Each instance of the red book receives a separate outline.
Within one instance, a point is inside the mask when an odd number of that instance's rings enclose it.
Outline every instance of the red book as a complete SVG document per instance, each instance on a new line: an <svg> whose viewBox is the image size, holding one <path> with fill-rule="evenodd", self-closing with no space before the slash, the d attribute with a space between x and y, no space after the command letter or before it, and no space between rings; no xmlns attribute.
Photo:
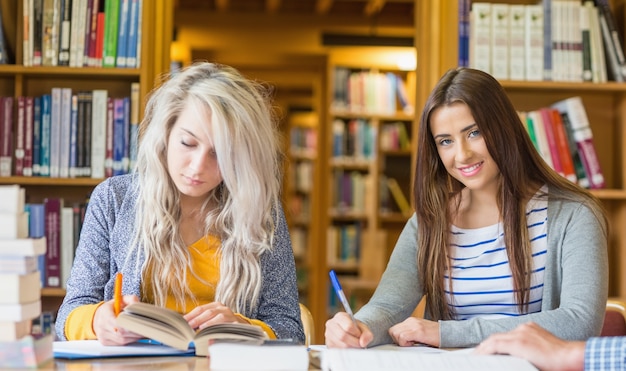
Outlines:
<svg viewBox="0 0 626 371"><path fill-rule="evenodd" d="M60 248L61 238L60 240L61 226L61 209L63 206L63 198L52 197L44 199L45 233L46 241L47 245L45 258L46 282L46 287L61 287Z"/></svg>
<svg viewBox="0 0 626 371"><path fill-rule="evenodd" d="M553 120L552 113L550 108L544 107L539 110L543 120L543 129L545 132L545 137L546 137L552 161L553 169L560 174L564 175L559 152L557 148L556 140L553 127Z"/></svg>
<svg viewBox="0 0 626 371"><path fill-rule="evenodd" d="M97 34L97 24L98 14L100 10L101 4L101 0L89 0L93 2L91 10L89 25L90 25L89 32L89 40L87 44L89 49L85 51L88 57L88 66L96 66L96 56Z"/></svg>
<svg viewBox="0 0 626 371"><path fill-rule="evenodd" d="M99 12L97 16L96 37L96 42L95 57L94 62L95 62L94 66L98 67L102 67L103 56L104 42L105 18L105 12Z"/></svg>
<svg viewBox="0 0 626 371"><path fill-rule="evenodd" d="M552 121L553 125L554 135L557 147L559 153L564 176L569 180L575 183L577 182L577 178L572 157L570 151L566 130L561 118L560 112L556 109L550 109L553 117Z"/></svg>

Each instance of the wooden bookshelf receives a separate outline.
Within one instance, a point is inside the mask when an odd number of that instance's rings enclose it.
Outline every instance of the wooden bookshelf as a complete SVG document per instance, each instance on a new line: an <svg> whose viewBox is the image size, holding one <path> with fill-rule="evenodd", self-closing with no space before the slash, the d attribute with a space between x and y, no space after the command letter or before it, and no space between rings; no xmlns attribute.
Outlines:
<svg viewBox="0 0 626 371"><path fill-rule="evenodd" d="M342 308L333 293L328 280L328 271L333 268L339 276L347 296L356 311L369 300L383 272L392 249L399 234L412 213L412 209L402 213L389 191L385 179L392 178L397 181L405 198L410 201L413 138L415 117L414 113L415 71L403 71L396 66L383 63L355 64L354 60L368 60L353 52L346 61L340 53L329 58L327 134L323 176L326 180L323 204L328 206L321 219L321 229L327 233L325 248L325 261L321 262L320 269L325 276L325 299L320 301L325 314L322 318L328 318ZM372 97L372 91L365 88L363 97L370 96L370 101L356 98L354 86L339 88L347 80L361 80L357 85L365 86L371 81L379 81L373 90L378 91L377 99ZM408 107L404 110L397 93L398 83L408 92ZM394 129L401 128L403 145L399 145L398 134ZM345 91L352 91L352 98L345 102Z"/></svg>
<svg viewBox="0 0 626 371"><path fill-rule="evenodd" d="M500 81L518 110L530 110L549 105L557 101L577 95L581 96L590 120L599 160L606 182L606 188L591 191L601 199L607 211L610 225L609 246L609 296L626 297L626 233L624 228L626 218L626 84L613 82L601 83L588 83L541 81L537 82L523 81ZM418 86L417 107L423 106L429 92L443 73L458 64L458 0L443 0L439 2L416 2L416 24L420 25L416 31L415 36L417 41L418 55L424 56L420 61L417 77L420 82ZM623 22L626 2L622 0L614 0L609 2L619 21ZM535 2L520 0L504 1L511 4L530 4Z"/></svg>
<svg viewBox="0 0 626 371"><path fill-rule="evenodd" d="M64 67L60 66L25 66L23 61L23 17L24 0L2 2L3 24L7 27L11 26L7 33L9 44L14 48L15 64L0 65L0 95L17 97L22 96L38 96L49 93L52 87L69 87L74 91L83 90L106 89L110 96L129 96L131 84L137 81L140 85L140 113L143 113L146 95L159 81L158 77L169 71L169 46L172 35L172 20L173 0L143 0L141 18L141 65L137 68ZM83 201L87 199L92 189L104 179L82 178L61 178L18 176L0 177L0 184L17 184L26 189L26 202L40 202L47 197L62 197L66 202ZM65 289L46 287L41 290L43 311L56 312L65 295Z"/></svg>

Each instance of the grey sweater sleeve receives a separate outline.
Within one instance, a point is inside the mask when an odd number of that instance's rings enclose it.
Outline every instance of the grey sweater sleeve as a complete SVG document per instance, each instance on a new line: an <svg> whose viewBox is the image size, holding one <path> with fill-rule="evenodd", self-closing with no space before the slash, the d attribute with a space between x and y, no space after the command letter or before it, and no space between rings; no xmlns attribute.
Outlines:
<svg viewBox="0 0 626 371"><path fill-rule="evenodd" d="M268 325L275 333L278 338L289 338L304 343L304 332L300 317L299 300L296 278L295 264L290 237L283 210L279 208L276 219L276 227L274 235L272 251L264 254L261 258L261 262L263 285L258 310L253 313L247 313L247 317L259 319Z"/></svg>
<svg viewBox="0 0 626 371"><path fill-rule="evenodd" d="M391 343L392 340L388 333L390 327L403 321L411 315L422 297L422 286L418 279L416 238L417 230L416 216L413 215L403 229L395 246L385 271L370 301L356 313L355 317L366 324L374 334L374 338L370 346Z"/></svg>

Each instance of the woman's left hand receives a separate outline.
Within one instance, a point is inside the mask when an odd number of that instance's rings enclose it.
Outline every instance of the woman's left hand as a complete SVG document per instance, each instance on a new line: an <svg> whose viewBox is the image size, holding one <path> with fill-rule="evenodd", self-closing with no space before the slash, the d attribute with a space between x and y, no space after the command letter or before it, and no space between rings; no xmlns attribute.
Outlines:
<svg viewBox="0 0 626 371"><path fill-rule="evenodd" d="M236 315L227 307L221 303L217 302L213 302L208 304L202 305L195 308L184 316L185 319L193 329L197 328L201 329L214 324L223 323L232 323L234 322L247 323L245 320Z"/></svg>
<svg viewBox="0 0 626 371"><path fill-rule="evenodd" d="M432 346L439 347L440 342L439 331L439 323L415 317L410 317L404 321L393 326L389 330L389 334L395 342L400 346L412 346L415 344L424 344Z"/></svg>

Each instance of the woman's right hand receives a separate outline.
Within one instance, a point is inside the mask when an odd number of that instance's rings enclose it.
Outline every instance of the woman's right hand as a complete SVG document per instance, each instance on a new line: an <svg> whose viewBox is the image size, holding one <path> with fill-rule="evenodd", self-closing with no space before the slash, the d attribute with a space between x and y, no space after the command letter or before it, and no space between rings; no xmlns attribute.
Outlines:
<svg viewBox="0 0 626 371"><path fill-rule="evenodd" d="M93 329L98 340L104 345L125 345L136 341L142 338L142 336L126 330L117 326L116 317L114 310L114 300L109 300L98 307L94 315L93 322ZM122 309L127 305L139 301L138 297L134 295L124 295L122 303Z"/></svg>
<svg viewBox="0 0 626 371"><path fill-rule="evenodd" d="M358 327L357 329L349 315L345 312L340 312L326 322L325 331L325 343L328 348L366 348L369 343L373 340L373 334L368 327L364 323L357 321Z"/></svg>

